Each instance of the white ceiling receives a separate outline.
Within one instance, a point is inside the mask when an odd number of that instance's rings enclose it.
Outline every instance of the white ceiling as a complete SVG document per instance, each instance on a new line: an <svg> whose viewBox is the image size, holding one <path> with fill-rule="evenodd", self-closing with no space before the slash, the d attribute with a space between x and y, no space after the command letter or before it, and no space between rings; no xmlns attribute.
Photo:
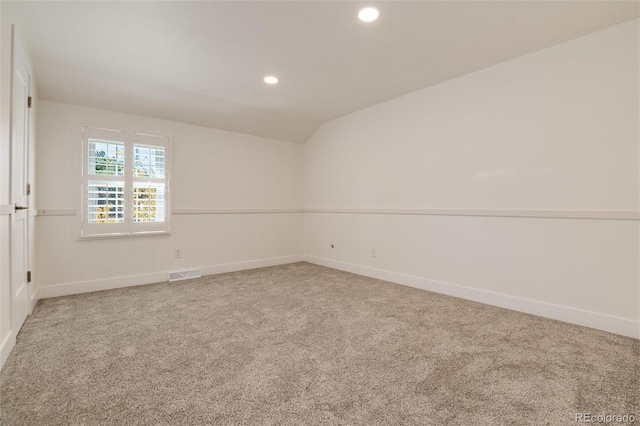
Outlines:
<svg viewBox="0 0 640 426"><path fill-rule="evenodd" d="M40 98L156 117L303 143L322 122L366 107L471 72L638 17L638 2L475 1L377 2L202 2L131 2L99 1L91 2L17 2L12 5L20 16L21 34L32 56ZM361 23L356 14L364 6L375 5L382 14L377 22ZM280 83L272 87L261 81L268 74L278 75Z"/></svg>

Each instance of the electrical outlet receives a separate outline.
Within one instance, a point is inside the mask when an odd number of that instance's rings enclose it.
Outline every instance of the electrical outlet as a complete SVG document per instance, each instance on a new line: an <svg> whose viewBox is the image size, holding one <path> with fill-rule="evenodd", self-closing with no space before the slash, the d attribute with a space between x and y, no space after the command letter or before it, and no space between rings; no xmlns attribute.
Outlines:
<svg viewBox="0 0 640 426"><path fill-rule="evenodd" d="M178 248L177 247L174 251L174 259L175 257L177 259L182 258L182 249Z"/></svg>
<svg viewBox="0 0 640 426"><path fill-rule="evenodd" d="M371 248L371 258L376 258L377 256L377 250L374 246L374 248Z"/></svg>

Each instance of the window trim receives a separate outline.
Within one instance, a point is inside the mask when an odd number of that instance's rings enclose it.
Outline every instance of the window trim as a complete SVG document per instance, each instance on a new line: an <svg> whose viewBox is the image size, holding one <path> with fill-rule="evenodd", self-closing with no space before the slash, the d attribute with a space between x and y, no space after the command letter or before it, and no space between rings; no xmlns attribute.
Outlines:
<svg viewBox="0 0 640 426"><path fill-rule="evenodd" d="M80 155L80 188L79 239L102 239L149 236L170 235L171 211L171 192L170 188L171 166L171 138L167 136L98 127L85 125L81 125L82 133ZM162 146L165 150L164 185L165 206L164 221L152 223L138 222L133 222L133 194L134 182L139 182L141 178L134 178L133 167L133 148L135 144ZM108 180L122 180L124 188L124 199L125 219L124 223L103 224L88 224L88 181L93 180L101 180L104 176ZM100 175L89 175L88 170L89 163L88 159L89 139L100 139L123 143L125 147L125 160L124 175L120 176Z"/></svg>

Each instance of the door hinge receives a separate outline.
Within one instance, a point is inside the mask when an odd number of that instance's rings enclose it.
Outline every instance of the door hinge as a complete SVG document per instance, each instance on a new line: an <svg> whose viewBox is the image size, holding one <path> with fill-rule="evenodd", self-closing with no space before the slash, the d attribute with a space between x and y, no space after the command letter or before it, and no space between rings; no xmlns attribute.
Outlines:
<svg viewBox="0 0 640 426"><path fill-rule="evenodd" d="M30 96L28 96L28 108L32 108L32 97Z"/></svg>
<svg viewBox="0 0 640 426"><path fill-rule="evenodd" d="M26 188L26 194L27 196L31 195L31 184L29 183L27 183Z"/></svg>
<svg viewBox="0 0 640 426"><path fill-rule="evenodd" d="M31 275L32 275L31 271L27 271L27 282L30 283L31 281Z"/></svg>

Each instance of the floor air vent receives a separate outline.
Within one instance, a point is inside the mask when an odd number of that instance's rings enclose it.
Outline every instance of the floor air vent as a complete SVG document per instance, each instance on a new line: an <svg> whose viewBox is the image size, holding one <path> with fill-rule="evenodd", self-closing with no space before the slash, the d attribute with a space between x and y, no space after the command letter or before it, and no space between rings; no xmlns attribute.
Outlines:
<svg viewBox="0 0 640 426"><path fill-rule="evenodd" d="M201 271L198 269L195 269L191 270L175 272L170 272L169 275L169 281L176 281L201 277Z"/></svg>

